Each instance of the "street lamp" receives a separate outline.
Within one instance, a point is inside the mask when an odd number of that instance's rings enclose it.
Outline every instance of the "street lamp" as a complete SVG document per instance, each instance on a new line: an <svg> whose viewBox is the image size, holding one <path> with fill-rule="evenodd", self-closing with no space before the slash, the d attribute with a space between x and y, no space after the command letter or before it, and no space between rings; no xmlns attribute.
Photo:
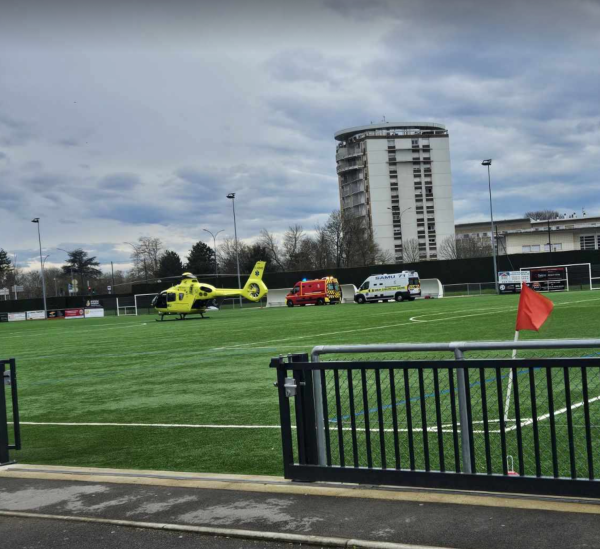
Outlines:
<svg viewBox="0 0 600 549"><path fill-rule="evenodd" d="M401 236L401 242L403 250L402 251L402 256L404 260L404 248L403 243L402 222L402 215L407 211L412 209L412 207L408 207L401 211L399 211L399 207L397 210L392 207L388 207L387 209L392 211L393 221L394 221L395 212L398 211L398 216L400 224Z"/></svg>
<svg viewBox="0 0 600 549"><path fill-rule="evenodd" d="M220 232L223 232L223 230L219 230L216 234L214 234L210 231L206 229L202 229L206 232L210 234L213 238L214 247L215 261L215 275L218 280L218 274L217 257L216 238Z"/></svg>
<svg viewBox="0 0 600 549"><path fill-rule="evenodd" d="M235 241L236 255L237 267L238 285L241 289L241 282L239 262L239 254L236 223L235 208L235 193L228 193L227 198L232 200L233 213L234 223L234 231ZM242 298L240 294L240 307L242 307Z"/></svg>
<svg viewBox="0 0 600 549"><path fill-rule="evenodd" d="M71 291L70 289L69 293L71 296L74 292L74 282L73 267L72 262L70 266L71 278L71 282L70 287L71 285ZM61 248L57 248L57 250L63 251L69 255L69 258L71 253L71 252Z"/></svg>
<svg viewBox="0 0 600 549"><path fill-rule="evenodd" d="M45 318L47 318L47 310L46 295L45 278L43 262L42 255L41 234L40 229L40 218L33 218L32 223L37 223L38 232L39 248L40 256L41 274L42 280L43 300L44 304Z"/></svg>
<svg viewBox="0 0 600 549"><path fill-rule="evenodd" d="M498 283L497 268L496 249L496 245L494 237L494 225L493 216L492 199L491 184L490 167L492 163L492 159L482 160L482 166L487 166L488 174L489 195L490 203L491 229L491 242L492 244L493 258L494 278L496 294L499 294Z"/></svg>

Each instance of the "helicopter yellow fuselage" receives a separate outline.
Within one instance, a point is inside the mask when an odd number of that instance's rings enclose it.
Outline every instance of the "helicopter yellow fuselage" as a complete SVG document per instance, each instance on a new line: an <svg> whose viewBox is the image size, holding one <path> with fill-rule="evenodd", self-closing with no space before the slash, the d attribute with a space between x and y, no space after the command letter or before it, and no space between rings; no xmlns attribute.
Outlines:
<svg viewBox="0 0 600 549"><path fill-rule="evenodd" d="M263 274L266 263L262 261L258 261L243 289L229 289L217 288L209 284L198 281L192 274L186 273L182 274L183 279L180 283L163 291L155 297L153 304L161 319L165 315L178 315L182 318L189 314L203 314L209 306L222 298L242 296L251 301L258 301L266 294L268 290L262 279Z"/></svg>

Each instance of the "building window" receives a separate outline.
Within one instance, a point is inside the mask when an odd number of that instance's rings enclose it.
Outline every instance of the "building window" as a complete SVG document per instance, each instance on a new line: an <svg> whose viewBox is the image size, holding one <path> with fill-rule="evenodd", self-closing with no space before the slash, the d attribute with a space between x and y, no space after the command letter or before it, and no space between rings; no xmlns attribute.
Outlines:
<svg viewBox="0 0 600 549"><path fill-rule="evenodd" d="M531 245L531 252L540 252L540 245Z"/></svg>
<svg viewBox="0 0 600 549"><path fill-rule="evenodd" d="M558 243L556 244L552 244L552 251L562 251L562 243ZM545 244L544 247L544 251L546 252L550 251L550 247L549 244Z"/></svg>
<svg viewBox="0 0 600 549"><path fill-rule="evenodd" d="M592 250L596 249L596 242L595 244L596 239L594 235L584 235L580 236L580 249L583 250Z"/></svg>
<svg viewBox="0 0 600 549"><path fill-rule="evenodd" d="M531 246L527 245L523 245L522 248L522 253L530 253L531 251Z"/></svg>

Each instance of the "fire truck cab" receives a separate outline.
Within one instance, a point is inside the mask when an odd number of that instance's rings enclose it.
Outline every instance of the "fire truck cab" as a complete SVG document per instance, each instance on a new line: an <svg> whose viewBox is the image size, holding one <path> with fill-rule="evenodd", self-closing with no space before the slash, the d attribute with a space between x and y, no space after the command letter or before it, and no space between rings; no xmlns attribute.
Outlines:
<svg viewBox="0 0 600 549"><path fill-rule="evenodd" d="M330 276L321 279L311 280L303 280L296 283L289 294L286 297L286 303L288 307L292 307L296 305L303 306L310 304L319 305L340 303L341 297L341 290L337 279Z"/></svg>

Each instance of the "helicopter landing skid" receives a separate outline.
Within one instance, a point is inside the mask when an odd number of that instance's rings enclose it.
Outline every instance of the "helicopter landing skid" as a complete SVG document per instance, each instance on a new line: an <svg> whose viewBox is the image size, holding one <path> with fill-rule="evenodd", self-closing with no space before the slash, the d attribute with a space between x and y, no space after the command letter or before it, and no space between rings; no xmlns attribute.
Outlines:
<svg viewBox="0 0 600 549"><path fill-rule="evenodd" d="M200 318L196 317L192 318L186 318L187 315L179 315L179 318L167 319L167 321L171 321L190 320L199 320L208 319L211 317L205 317L203 313L193 313L196 314L200 314ZM170 316L168 315L160 315L160 319L155 319L156 322L162 322L165 320L165 316Z"/></svg>

